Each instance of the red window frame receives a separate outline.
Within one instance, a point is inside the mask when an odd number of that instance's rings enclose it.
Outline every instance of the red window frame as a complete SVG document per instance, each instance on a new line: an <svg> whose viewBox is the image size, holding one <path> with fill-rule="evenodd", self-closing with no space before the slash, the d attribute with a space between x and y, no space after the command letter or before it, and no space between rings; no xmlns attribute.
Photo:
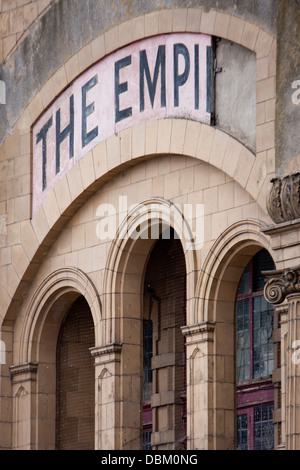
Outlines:
<svg viewBox="0 0 300 470"><path fill-rule="evenodd" d="M253 263L253 257L249 264L249 292L237 295L237 301L248 299L249 301L249 329L250 369L250 379L242 382L236 383L236 400L237 416L247 415L247 422L248 426L247 431L247 442L248 450L254 450L254 412L255 408L265 405L274 405L274 388L271 376L254 378L253 353L254 345L253 333L254 307L254 298L263 295L263 290L254 291L253 278L254 280Z"/></svg>

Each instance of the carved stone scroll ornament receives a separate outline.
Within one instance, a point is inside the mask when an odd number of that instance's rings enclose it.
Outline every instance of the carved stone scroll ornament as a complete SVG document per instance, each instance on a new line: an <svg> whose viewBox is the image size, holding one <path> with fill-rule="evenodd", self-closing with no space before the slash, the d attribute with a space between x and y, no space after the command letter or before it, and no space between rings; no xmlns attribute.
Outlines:
<svg viewBox="0 0 300 470"><path fill-rule="evenodd" d="M278 304L282 303L285 299L287 295L295 293L300 293L300 266L299 268L276 271L263 272L267 279L264 290L264 295L267 301L272 304Z"/></svg>
<svg viewBox="0 0 300 470"><path fill-rule="evenodd" d="M281 223L300 218L300 171L282 178L278 177L271 179L272 186L267 199L267 208L270 216L275 223Z"/></svg>

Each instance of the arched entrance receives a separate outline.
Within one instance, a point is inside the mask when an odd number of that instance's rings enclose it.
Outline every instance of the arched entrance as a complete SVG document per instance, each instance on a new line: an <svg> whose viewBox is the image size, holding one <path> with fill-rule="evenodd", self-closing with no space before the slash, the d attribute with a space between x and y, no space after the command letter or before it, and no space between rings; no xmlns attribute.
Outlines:
<svg viewBox="0 0 300 470"><path fill-rule="evenodd" d="M170 239L160 238L155 244L147 264L144 285L143 334L143 382L142 386L143 400L143 449L184 449L186 442L186 391L185 342L181 329L186 323L186 272L184 255L181 244L172 231Z"/></svg>
<svg viewBox="0 0 300 470"><path fill-rule="evenodd" d="M182 299L181 318L176 328L171 327L171 322L177 317L171 313L175 303L173 295L176 288L172 287L166 296L167 289L155 287L157 295L164 298L166 308L165 315L160 315L160 326L158 330L157 300L154 292L145 291L145 285L153 283L151 271L146 266L156 266L150 261L153 253L153 257L164 229L170 230L170 212L173 204L159 197L145 202L124 220L111 247L106 267L104 283L102 333L102 345L94 351L96 359L96 373L98 380L98 395L95 402L99 404L97 424L98 447L104 449L141 449L143 445L143 321L149 319L149 309L152 300L151 313L156 320L150 333L152 349L148 349L148 359L152 359L152 369L154 380L159 376L159 386L148 387L152 393L150 410L154 411L154 420L150 419L150 429L152 424L152 445L158 448L174 448L176 440L183 447L185 438L184 411L184 339L181 328L193 314L195 286L196 259L194 251L190 249L190 242L178 221L182 223L183 217L176 217L172 226L175 233L181 233L180 240L164 239L167 249L164 262L157 265L156 269L166 269L166 259L170 260L173 248L179 255L180 277L186 279L186 302ZM163 358L158 355L152 358L153 350L159 345L153 341L153 334L162 334L164 326L169 339L159 344ZM177 425L162 421L171 408L174 416L178 413ZM171 268L163 281L171 287ZM157 237L152 239L148 231L150 225ZM180 350L176 351L176 339L181 342ZM103 415L107 416L109 410L110 420L103 419ZM161 415L159 425L156 415ZM173 385L176 381L176 373L179 385ZM171 305L170 315L166 314Z"/></svg>
<svg viewBox="0 0 300 470"><path fill-rule="evenodd" d="M74 358L73 352L80 351L79 342L72 339L70 344L66 344L65 335L82 339L82 324L74 320L78 306L90 332L89 341L84 345L84 363L92 364L94 360L89 349L97 344L99 333L97 327L101 319L101 303L95 287L87 275L77 268L67 267L54 272L44 279L26 303L25 315L17 326L20 331L21 341L15 345L15 357L19 360L11 369L14 405L13 448L44 450L54 450L57 446L56 432L57 418L56 414L57 388L57 379L62 375L57 368L57 347L58 341L62 348L70 349ZM75 367L67 359L67 364L69 368L69 382L73 386L77 377L79 383L83 376L78 373L78 359ZM88 367L89 382L95 375L94 367ZM66 398L72 401L74 397L72 389ZM73 320L68 321L68 312L73 315ZM95 401L90 401L89 406L95 408ZM69 325L63 334L62 332L66 327L66 318ZM26 415L20 414L26 408ZM22 389L19 388L22 380ZM83 406L81 402L79 408Z"/></svg>
<svg viewBox="0 0 300 470"><path fill-rule="evenodd" d="M274 386L272 382L272 375L274 368L274 346L273 342L274 322L274 312L273 305L268 303L265 298L263 292L265 281L262 272L274 269L274 263L267 250L263 249L255 254L248 264L243 274L238 288L236 304L236 375L237 449L242 450L272 450L274 446L274 430L273 421L274 397Z"/></svg>
<svg viewBox="0 0 300 470"><path fill-rule="evenodd" d="M198 303L197 310L199 317L199 321L211 334L207 336L207 346L205 350L203 342L196 348L196 343L191 347L191 351L195 351L194 356L187 349L188 357L194 358L190 367L195 378L208 363L208 372L193 383L191 403L194 410L193 422L195 435L200 421L202 434L198 432L198 436L193 444L195 448L221 449L237 449L237 392L236 369L237 352L236 347L236 313L239 284L248 265L256 254L263 249L267 250L272 257L272 251L268 240L261 232L262 224L256 220L236 223L223 232L212 247L203 266L198 285ZM200 419L203 415L208 417L207 422L201 423ZM204 396L196 410L197 398ZM206 416L204 411L208 408L209 412ZM205 362L205 353L207 357Z"/></svg>
<svg viewBox="0 0 300 470"><path fill-rule="evenodd" d="M94 325L89 306L84 297L80 296L73 304L62 323L57 344L56 371L56 450L94 450L95 418L95 399L94 384L95 380L94 363L90 350L95 345Z"/></svg>

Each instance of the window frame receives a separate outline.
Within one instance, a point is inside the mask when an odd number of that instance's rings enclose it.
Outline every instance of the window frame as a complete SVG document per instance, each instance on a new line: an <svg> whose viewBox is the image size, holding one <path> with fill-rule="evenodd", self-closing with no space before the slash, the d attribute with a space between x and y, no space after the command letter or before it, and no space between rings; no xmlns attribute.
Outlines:
<svg viewBox="0 0 300 470"><path fill-rule="evenodd" d="M255 378L254 373L253 353L254 347L254 299L263 295L263 288L254 292L254 255L243 272L243 276L249 266L249 287L248 292L241 294L237 293L235 313L236 311L235 329L236 327L236 343L237 341L237 307L238 301L248 299L249 303L249 339L250 361L250 378L240 382L237 381L237 368L236 371L236 416L247 415L247 446L248 450L254 450L255 435L254 434L254 416L255 408L266 405L274 405L274 386L272 380L272 372L271 374ZM237 343L236 345L236 359L237 357ZM274 323L273 328L274 331Z"/></svg>

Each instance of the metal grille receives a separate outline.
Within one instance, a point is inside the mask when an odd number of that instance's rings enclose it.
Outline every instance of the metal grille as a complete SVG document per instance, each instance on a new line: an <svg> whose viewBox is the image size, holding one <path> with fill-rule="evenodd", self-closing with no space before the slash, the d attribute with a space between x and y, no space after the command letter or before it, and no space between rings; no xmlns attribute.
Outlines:
<svg viewBox="0 0 300 470"><path fill-rule="evenodd" d="M88 348L94 347L94 325L89 307L84 298L80 297L74 303L62 324L59 336L57 350L57 380L56 431L56 447L60 450L94 450L94 416L95 408L94 385L94 370L93 359Z"/></svg>

